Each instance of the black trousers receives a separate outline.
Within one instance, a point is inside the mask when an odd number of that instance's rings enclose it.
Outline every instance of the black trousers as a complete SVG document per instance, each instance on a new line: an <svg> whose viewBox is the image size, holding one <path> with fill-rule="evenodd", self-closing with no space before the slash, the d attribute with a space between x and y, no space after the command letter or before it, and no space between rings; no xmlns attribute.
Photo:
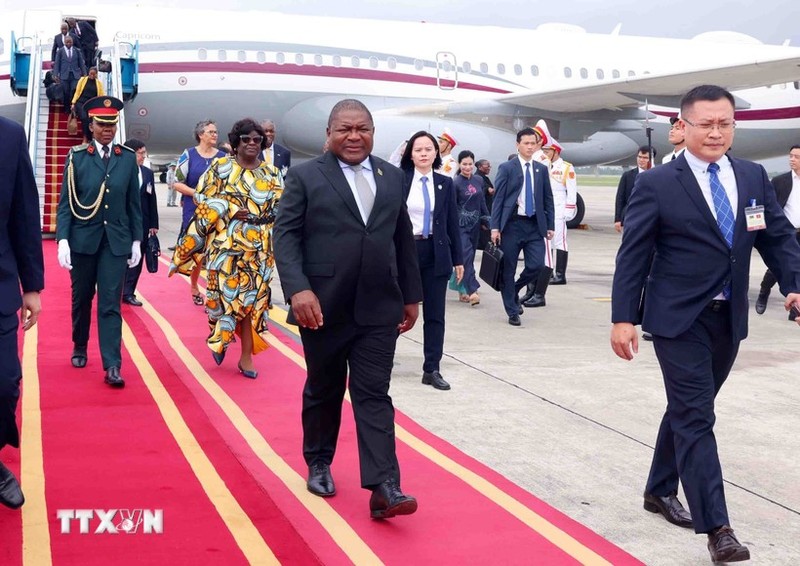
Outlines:
<svg viewBox="0 0 800 566"><path fill-rule="evenodd" d="M667 408L659 429L654 455L646 488L647 492L660 496L676 492L680 478L697 533L706 533L729 522L724 493L722 473L713 429L715 422L714 404L716 396L729 374L739 349L739 343L732 338L729 307L726 301L704 309L689 329L674 339L653 335L655 352L661 367L667 396Z"/></svg>
<svg viewBox="0 0 800 566"><path fill-rule="evenodd" d="M72 251L71 256L73 268L70 272L72 284L72 341L78 347L87 346L91 321L91 308L96 288L98 297L97 302L97 313L99 342L104 371L110 367L121 367L121 331L122 321L120 307L124 277L127 266L127 256L113 256L105 235L96 254L82 254Z"/></svg>
<svg viewBox="0 0 800 566"><path fill-rule="evenodd" d="M318 330L300 329L308 372L303 394L302 422L303 428L303 453L307 464L322 463L330 464L334 457L340 427L342 404L349 373L349 388L356 426L362 488L371 489L389 478L401 479L395 450L394 411L391 398L388 394L398 332L396 326L361 326L354 324L339 324L325 327Z"/></svg>
<svg viewBox="0 0 800 566"><path fill-rule="evenodd" d="M7 315L0 315L0 448L9 445L19 448L19 432L16 422L16 410L20 394L21 368L18 353L18 335L19 319L17 313Z"/></svg>
<svg viewBox="0 0 800 566"><path fill-rule="evenodd" d="M508 222L502 232L501 237L500 247L504 254L502 266L503 274L503 286L501 292L504 307L508 316L517 315L519 307L518 296L519 290L536 280L539 272L544 265L544 236L540 233L536 217L525 217L514 214ZM515 274L520 251L522 251L524 259L524 268L515 282Z"/></svg>
<svg viewBox="0 0 800 566"><path fill-rule="evenodd" d="M423 330L424 340L423 345L424 355L423 372L439 371L443 348L445 329L445 313L447 286L449 279L449 275L436 275L433 238L425 240L417 240L416 245L423 289Z"/></svg>
<svg viewBox="0 0 800 566"><path fill-rule="evenodd" d="M142 268L144 263L145 252L147 241L147 237L143 237L140 245L141 253L141 259L135 267L128 267L125 274L125 281L122 294L123 297L129 297L134 295L137 287L138 281L142 272Z"/></svg>

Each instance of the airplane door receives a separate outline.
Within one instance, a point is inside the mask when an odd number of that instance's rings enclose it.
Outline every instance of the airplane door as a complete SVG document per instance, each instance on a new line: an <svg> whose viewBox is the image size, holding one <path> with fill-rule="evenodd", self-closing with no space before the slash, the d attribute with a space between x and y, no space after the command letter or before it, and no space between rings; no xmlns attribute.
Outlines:
<svg viewBox="0 0 800 566"><path fill-rule="evenodd" d="M457 86L458 82L457 69L457 61L455 55L450 52L441 51L436 53L437 71L437 84L440 89L445 90L454 90Z"/></svg>

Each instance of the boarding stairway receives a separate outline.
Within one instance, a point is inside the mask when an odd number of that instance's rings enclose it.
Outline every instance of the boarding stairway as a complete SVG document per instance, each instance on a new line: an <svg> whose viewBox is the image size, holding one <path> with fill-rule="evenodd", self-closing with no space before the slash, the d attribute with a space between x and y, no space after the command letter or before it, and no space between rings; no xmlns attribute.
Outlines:
<svg viewBox="0 0 800 566"><path fill-rule="evenodd" d="M54 235L56 230L56 213L61 191L65 160L71 147L82 143L83 137L80 122L76 135L70 135L67 130L68 115L60 101L51 102L48 98L44 86L45 74L53 68L49 58L51 46L43 44L36 36L15 38L12 33L11 75L11 89L18 96L25 96L27 100L24 122L24 127L28 138L29 152L39 193L42 233L46 235ZM138 92L138 44L119 42L109 49L110 72L98 72L98 77L108 95L115 96L126 102L133 100ZM120 143L125 139L125 111L121 114L115 142Z"/></svg>

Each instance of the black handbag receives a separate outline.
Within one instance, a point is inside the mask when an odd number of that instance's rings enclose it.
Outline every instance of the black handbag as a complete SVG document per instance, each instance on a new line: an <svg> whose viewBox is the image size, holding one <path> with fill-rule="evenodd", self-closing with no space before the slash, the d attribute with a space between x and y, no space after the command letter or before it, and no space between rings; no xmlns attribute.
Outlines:
<svg viewBox="0 0 800 566"><path fill-rule="evenodd" d="M149 273L155 273L158 271L159 261L158 259L161 254L160 243L156 235L150 235L147 240L145 248L145 261L147 269Z"/></svg>
<svg viewBox="0 0 800 566"><path fill-rule="evenodd" d="M483 253L479 273L479 277L494 289L500 291L502 287L502 273L503 251L490 241L486 246Z"/></svg>

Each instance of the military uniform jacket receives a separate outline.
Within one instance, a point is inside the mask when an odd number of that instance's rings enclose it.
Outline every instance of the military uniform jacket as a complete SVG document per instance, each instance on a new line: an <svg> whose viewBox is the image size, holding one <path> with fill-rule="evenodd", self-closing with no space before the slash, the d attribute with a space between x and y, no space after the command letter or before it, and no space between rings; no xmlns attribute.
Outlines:
<svg viewBox="0 0 800 566"><path fill-rule="evenodd" d="M112 254L116 256L126 256L130 254L133 241L141 239L143 230L137 165L135 153L125 146L115 144L111 146L109 163L107 168L96 145L92 142L88 145L74 146L67 157L58 208L56 238L68 240L72 251L84 254L93 254L97 252L103 235L107 237ZM74 193L81 205L90 206L97 201L101 187L103 186L102 199L93 217L84 220L77 218L90 216L93 211L81 208L73 201L70 207L70 177L74 178Z"/></svg>

